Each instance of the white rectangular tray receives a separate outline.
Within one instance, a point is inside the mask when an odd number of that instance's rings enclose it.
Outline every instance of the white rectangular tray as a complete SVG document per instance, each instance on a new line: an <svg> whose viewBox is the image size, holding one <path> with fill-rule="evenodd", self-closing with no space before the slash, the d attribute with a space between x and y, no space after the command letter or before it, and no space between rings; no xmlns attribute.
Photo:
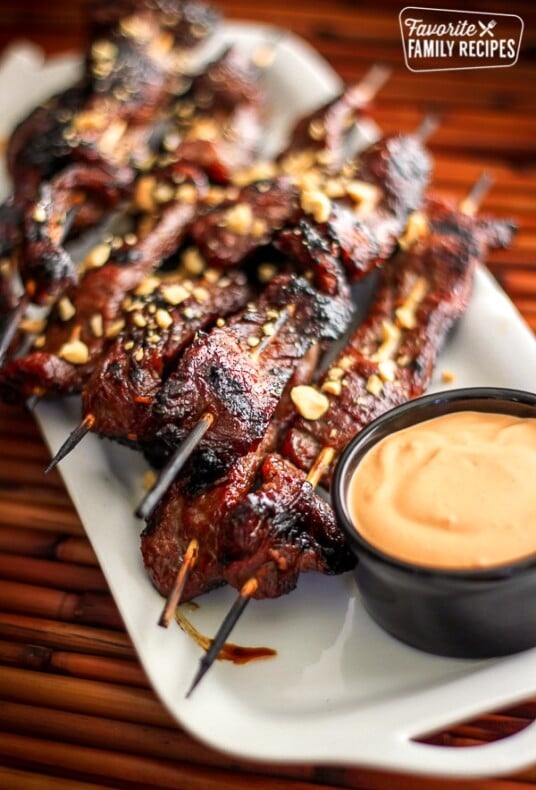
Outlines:
<svg viewBox="0 0 536 790"><path fill-rule="evenodd" d="M277 650L276 658L243 666L218 661L189 701L184 698L201 656L199 647L176 626L164 631L156 623L163 603L144 572L139 550L140 523L131 515L140 498L144 462L133 453L90 435L60 468L140 658L159 697L180 724L213 747L252 759L356 765L448 776L494 775L519 769L536 761L536 724L505 740L469 749L452 749L414 743L411 738L536 694L536 649L501 660L463 661L430 656L403 645L380 630L365 614L350 574L332 579L315 574L303 577L296 591L278 600L250 603L233 635L233 641L247 646L267 645ZM484 268L476 273L474 298L468 311L451 336L438 364L436 390L444 369L455 373L455 386L492 385L536 389L536 342L515 309ZM289 34L280 41L268 81L274 101L267 137L274 146L292 118L332 96L341 83L311 48ZM31 50L22 68L19 49L0 67L0 95L12 119L28 84L32 84L32 102L73 79L76 58L43 65ZM54 453L80 417L77 399L38 406L37 417L51 449ZM188 616L203 633L213 634L237 593L224 588L199 599L200 608ZM274 29L249 24L228 24L223 35L247 51L273 39ZM8 72L11 91L2 94ZM14 76L10 58L19 57Z"/></svg>

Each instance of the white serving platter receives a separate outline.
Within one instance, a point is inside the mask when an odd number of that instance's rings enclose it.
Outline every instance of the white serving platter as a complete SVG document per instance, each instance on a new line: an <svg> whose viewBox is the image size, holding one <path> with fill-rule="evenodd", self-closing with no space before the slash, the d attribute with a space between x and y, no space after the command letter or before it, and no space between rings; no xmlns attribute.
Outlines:
<svg viewBox="0 0 536 790"><path fill-rule="evenodd" d="M178 723L211 746L247 758L269 761L356 765L447 776L482 776L514 771L536 762L536 723L502 741L467 749L453 749L416 743L411 738L536 694L536 649L498 660L470 661L434 657L405 646L380 630L365 613L350 574L333 579L314 574L302 577L296 591L275 601L251 602L231 638L241 645L274 647L276 657L242 666L218 661L190 699L184 699L202 653L197 645L176 626L164 631L156 625L163 604L143 569L139 548L140 523L131 515L142 494L141 479L146 465L135 453L90 436L59 467L95 550L127 628L154 689ZM439 361L434 389L444 388L439 379L444 369L455 374L454 386L491 385L536 389L536 341L507 297L483 268L476 273L474 297L467 313L451 335ZM341 83L316 53L290 33L279 40L276 56L267 78L274 105L266 137L273 148L292 119L335 94ZM72 81L79 61L70 56L45 64L34 49L23 46L10 51L0 66L1 118L23 116L33 103ZM53 453L80 418L78 399L39 405L36 416ZM188 616L203 633L213 634L237 593L224 588L205 596ZM222 36L247 51L274 40L273 28L239 23L226 25Z"/></svg>

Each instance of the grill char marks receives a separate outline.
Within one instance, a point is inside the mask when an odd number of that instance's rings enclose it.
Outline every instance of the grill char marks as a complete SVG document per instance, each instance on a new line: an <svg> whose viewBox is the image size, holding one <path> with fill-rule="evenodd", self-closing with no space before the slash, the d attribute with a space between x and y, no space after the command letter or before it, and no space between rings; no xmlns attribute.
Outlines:
<svg viewBox="0 0 536 790"><path fill-rule="evenodd" d="M483 260L489 248L504 245L511 240L512 226L506 223L471 218L462 214L451 205L428 200L426 213L430 224L430 231L407 251L398 253L382 270L377 291L369 314L329 368L340 371L340 394L329 394L330 405L327 412L313 423L299 417L289 432L284 445L284 453L300 468L308 470L323 446L331 446L339 453L358 430L389 409L423 393L429 384L440 348L450 327L465 311L470 297L474 267L478 260ZM385 354L385 339L391 327L395 334L392 352ZM410 299L410 315L398 312ZM323 380L324 385L331 379L329 370Z"/></svg>
<svg viewBox="0 0 536 790"><path fill-rule="evenodd" d="M175 365L180 354L193 340L198 331L211 326L217 319L234 313L244 307L250 295L245 276L237 271L225 276L224 284L203 279L193 282L178 278L166 278L161 285L146 297L133 297L125 328L98 362L82 393L83 413L96 416L92 430L101 435L135 444L151 442L157 430L152 409L152 404L168 372ZM177 290L182 301L174 308L165 297L166 293L173 293L173 289Z"/></svg>
<svg viewBox="0 0 536 790"><path fill-rule="evenodd" d="M190 461L197 474L184 476L171 487L150 517L142 534L141 545L144 562L154 585L164 597L169 594L191 538L198 538L200 546L198 560L188 577L182 599L189 600L225 583L225 570L222 560L223 523L226 515L238 505L253 487L261 465L267 453L274 450L294 414L293 407L288 394L292 387L310 381L318 361L319 348L316 343L299 363L278 405L274 418L257 448L237 460L222 478L214 481L203 479L202 469L196 458Z"/></svg>
<svg viewBox="0 0 536 790"><path fill-rule="evenodd" d="M254 577L258 583L256 598L273 598L287 593L295 588L300 572L315 571L327 574L337 574L351 569L356 561L346 545L331 508L313 489L306 476L278 454L269 454L262 465L260 488L249 492L222 523L222 548L226 582L239 590L248 579Z"/></svg>
<svg viewBox="0 0 536 790"><path fill-rule="evenodd" d="M324 222L318 222L308 213L302 213L301 222L293 227L287 227L275 240L276 246L285 253L291 250L297 255L301 243L313 255L315 248L311 246L309 228L314 229L343 264L350 281L358 281L387 260L394 250L410 213L420 206L431 171L431 160L419 139L412 135L395 135L385 137L362 152L349 174L338 179L342 195L332 200L329 215Z"/></svg>
<svg viewBox="0 0 536 790"><path fill-rule="evenodd" d="M186 229L196 212L196 202L183 203L173 200L159 206L151 229L143 235L140 228L140 237L135 245L122 242L118 249L110 248L104 253L110 257L103 265L87 269L78 286L72 286L66 290L65 296L75 311L67 321L61 311L61 300L52 310L47 324L42 348L12 361L2 368L0 375L0 390L7 399L37 395L44 397L79 392L93 370L96 361L107 347L117 321L121 319L121 305L126 295L137 287L164 260L174 253L183 241ZM157 183L165 184L183 177L196 188L199 195L203 195L208 183L201 173L187 165L177 164L159 173ZM74 336L89 349L86 362L73 364L61 358L61 350ZM99 330L95 329L95 316L99 316Z"/></svg>
<svg viewBox="0 0 536 790"><path fill-rule="evenodd" d="M205 412L215 416L214 424L199 446L216 455L224 468L257 445L269 425L285 387L299 362L315 342L332 336L342 327L341 312L349 318L349 305L346 298L331 299L320 294L303 279L292 275L278 275L266 288L257 302L222 329L215 329L208 335L198 338L187 351L159 393L155 405L155 417L162 426L158 434L159 439L172 451Z"/></svg>

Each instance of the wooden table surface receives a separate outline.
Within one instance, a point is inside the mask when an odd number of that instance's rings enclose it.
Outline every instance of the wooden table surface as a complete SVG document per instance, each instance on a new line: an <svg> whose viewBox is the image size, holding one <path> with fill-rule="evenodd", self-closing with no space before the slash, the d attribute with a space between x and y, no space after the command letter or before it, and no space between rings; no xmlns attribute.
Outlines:
<svg viewBox="0 0 536 790"><path fill-rule="evenodd" d="M198 743L176 726L156 699L139 664L79 520L57 472L45 479L41 473L49 455L30 416L19 409L1 406L0 421L0 788L19 790L122 788L189 788L193 790L264 788L370 788L376 790L466 788L473 790L515 790L536 785L536 752L533 769L508 778L454 781L405 776L345 767L256 765L222 755ZM399 2L365 4L348 0L270 1L250 5L243 0L220 0L219 7L231 18L265 21L289 28L312 43L346 81L358 80L373 62L386 62L394 68L392 77L375 102L373 116L385 131L414 129L425 112L438 111L442 123L429 144L436 161L434 189L460 198L485 168L496 180L482 207L492 213L516 217L520 227L513 248L493 254L489 266L530 325L536 331L536 68L535 53L536 7L531 3L471 2L471 9L520 13L526 25L520 61L514 68L426 74L412 74L404 66L398 23ZM0 7L0 49L20 38L33 39L50 54L82 46L82 4L77 0L2 0ZM433 736L432 741L453 748L473 748L519 730L536 718L535 698L506 711L492 713Z"/></svg>

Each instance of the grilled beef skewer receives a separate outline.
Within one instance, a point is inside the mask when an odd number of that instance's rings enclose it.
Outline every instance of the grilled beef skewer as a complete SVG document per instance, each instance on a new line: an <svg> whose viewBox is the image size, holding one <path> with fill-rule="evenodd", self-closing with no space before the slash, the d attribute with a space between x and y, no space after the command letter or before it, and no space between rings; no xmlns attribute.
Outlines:
<svg viewBox="0 0 536 790"><path fill-rule="evenodd" d="M256 303L252 303L246 311L232 319L225 327L213 329L209 334L194 341L158 393L153 409L159 426L156 438L163 451L171 456L158 481L139 506L136 514L146 519L193 450L193 440L187 434L195 431L197 450L196 466L211 467L214 478L220 477L238 457L250 451L262 440L286 385L300 361L314 342L337 339L346 327L351 315L349 293L345 287L334 297L321 294L304 279L291 275L280 275L271 281Z"/></svg>
<svg viewBox="0 0 536 790"><path fill-rule="evenodd" d="M36 109L16 127L9 141L7 154L9 171L15 184L32 200L41 181L50 178L68 163L78 159L121 167L130 163L132 157L142 159L148 156L147 144L155 115L180 88L184 71L176 52L195 46L212 33L218 16L204 5L197 5L198 14L193 14L195 4L176 2L167 3L149 0L143 3L120 3L104 24L99 10L87 54L85 72L80 82Z"/></svg>
<svg viewBox="0 0 536 790"><path fill-rule="evenodd" d="M339 173L347 157L344 143L357 119L388 78L391 71L386 67L374 65L359 84L346 86L338 96L299 119L291 130L288 143L278 157L278 161L284 161L295 155L299 157L321 154L325 166L330 172Z"/></svg>
<svg viewBox="0 0 536 790"><path fill-rule="evenodd" d="M155 585L163 595L168 596L175 591L177 606L180 591L176 590L177 572L183 565L184 558L188 556L194 541L200 541L200 552L183 583L182 600L190 600L211 589L225 583L220 558L221 523L226 513L233 509L252 488L265 455L276 448L294 414L294 409L288 393L292 388L311 381L318 361L319 345L315 344L300 362L288 384L265 435L257 447L234 463L223 478L215 483L203 480L201 476L181 476L165 495L150 517L142 534L142 549L145 565ZM163 624L170 622L167 616Z"/></svg>
<svg viewBox="0 0 536 790"><path fill-rule="evenodd" d="M251 164L255 157L262 140L266 108L266 98L262 80L262 70L255 65L254 58L247 58L230 46L223 54L192 79L190 88L169 108L168 117L162 126L162 147L165 154L184 162L189 162L202 168L213 182L224 184L229 183L234 172Z"/></svg>
<svg viewBox="0 0 536 790"><path fill-rule="evenodd" d="M192 225L191 235L209 265L222 266L237 265L261 246L271 243L288 256L309 265L317 250L328 250L342 262L350 279L354 281L362 278L391 255L411 211L419 207L431 171L431 162L418 133L414 135L395 135L385 137L362 152L357 161L349 164L335 177L317 162L314 154L308 155L305 161L282 162L282 175L255 181L242 187L235 198L229 198L210 212L200 215ZM251 177L255 179L260 171L254 170Z"/></svg>
<svg viewBox="0 0 536 790"><path fill-rule="evenodd" d="M84 415L95 415L92 430L100 435L143 447L150 444L158 430L152 406L165 378L175 368L180 355L194 340L196 334L244 308L252 293L242 272L230 272L222 277L212 270L205 276L193 281L182 277L165 277L160 283L154 278L155 289L149 294L141 296L134 294L128 301L125 327L97 363L82 392L82 410Z"/></svg>
<svg viewBox="0 0 536 790"><path fill-rule="evenodd" d="M261 487L248 495L222 525L227 544L222 553L227 558L226 581L239 589L252 574L257 578L256 597L278 595L295 586L303 559L298 548L309 540L310 494L304 486L303 495L288 502L278 481L287 480L287 489L294 474L302 485L307 471L319 480L318 461L322 459L323 479L329 483L334 460L358 430L389 409L423 393L429 385L438 353L451 326L464 312L469 302L475 265L492 248L509 244L513 227L508 223L470 217L444 202L428 200L424 213L414 216L401 243L412 246L406 251L402 251L385 265L369 314L328 369L318 387L294 388L291 395L300 415L290 429L281 448L287 460L271 457L265 462ZM317 553L316 561L321 569L329 565L324 555Z"/></svg>
<svg viewBox="0 0 536 790"><path fill-rule="evenodd" d="M148 226L146 216L142 214L135 220L133 228L124 238L117 237L101 243L90 252L85 261L86 270L79 287L70 287L51 312L45 334L38 333L33 352L8 363L0 372L0 389L5 397L56 396L80 391L104 348L122 330L121 305L125 297L151 275L155 268L178 249L183 241L185 230L195 214L197 196L203 195L207 187L206 178L199 172L187 165L175 164L160 172L153 186L153 192L166 200L158 204ZM181 189L188 189L188 203L175 198ZM29 330L37 329L30 322Z"/></svg>
<svg viewBox="0 0 536 790"><path fill-rule="evenodd" d="M223 578L241 591L213 642L220 646L232 629L250 597L274 597L287 592L295 586L300 571L315 568L323 572L337 572L345 567L345 556L349 556L329 506L312 490L330 468L337 454L360 426L397 403L422 393L429 382L437 353L449 328L467 307L475 263L492 247L509 244L513 227L507 223L469 219L445 204L429 201L425 227L422 215L414 217L402 242L412 249L401 253L385 267L371 313L325 376L322 386L333 396L324 409L315 415L311 408L323 408L322 400L304 399L310 388L291 395L308 417L309 433L314 436L317 423L325 425L318 435L324 445L311 464L310 456L308 477L291 462L276 454L269 455L263 464L261 486L248 494L226 517L220 527ZM214 649L203 661L191 687L190 694L218 653ZM347 415L354 427L342 440L338 427ZM349 391L343 406L337 400L343 391ZM399 389L399 396L394 402L390 384ZM399 377L388 362L403 371ZM398 327L398 335L389 330L390 325ZM372 409L368 401L377 399Z"/></svg>

